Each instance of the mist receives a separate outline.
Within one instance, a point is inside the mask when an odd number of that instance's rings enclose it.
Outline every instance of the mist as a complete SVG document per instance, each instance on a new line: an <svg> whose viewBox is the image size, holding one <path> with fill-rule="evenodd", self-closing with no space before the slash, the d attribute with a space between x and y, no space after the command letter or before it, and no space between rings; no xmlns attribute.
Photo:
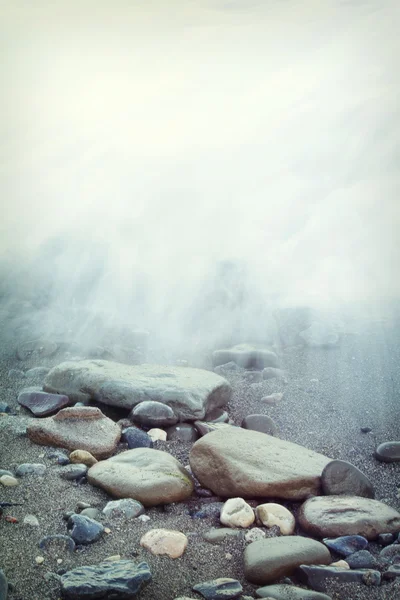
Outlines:
<svg viewBox="0 0 400 600"><path fill-rule="evenodd" d="M400 293L398 232L400 223L399 184L399 102L400 80L396 62L400 54L398 2L294 0L261 2L211 0L85 2L56 3L39 0L34 3L0 3L1 29L0 193L2 210L0 229L0 294L5 315L38 311L37 327L52 335L68 329L74 337L95 338L100 326L116 330L125 324L153 332L166 352L180 347L224 341L268 341L276 307L304 305L335 313L348 309L383 315L387 304L397 302Z"/></svg>

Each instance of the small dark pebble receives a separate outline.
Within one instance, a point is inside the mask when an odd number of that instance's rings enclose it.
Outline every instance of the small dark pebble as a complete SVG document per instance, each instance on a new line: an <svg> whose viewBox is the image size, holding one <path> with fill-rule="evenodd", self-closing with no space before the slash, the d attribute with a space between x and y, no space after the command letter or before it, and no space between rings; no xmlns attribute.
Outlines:
<svg viewBox="0 0 400 600"><path fill-rule="evenodd" d="M377 541L381 546L386 546L392 544L394 540L394 535L391 533L382 533L384 534L379 534Z"/></svg>
<svg viewBox="0 0 400 600"><path fill-rule="evenodd" d="M68 528L70 531L70 535L77 544L88 544L96 542L101 536L104 530L104 528L102 524L86 516L73 514L68 521Z"/></svg>
<svg viewBox="0 0 400 600"><path fill-rule="evenodd" d="M364 433L368 433L372 431L372 428L368 427L361 427L361 432Z"/></svg>

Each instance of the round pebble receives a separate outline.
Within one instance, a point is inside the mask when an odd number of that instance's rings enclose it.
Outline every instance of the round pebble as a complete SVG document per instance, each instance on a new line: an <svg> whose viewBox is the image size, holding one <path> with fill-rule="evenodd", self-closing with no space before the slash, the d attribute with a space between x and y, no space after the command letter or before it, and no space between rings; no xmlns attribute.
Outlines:
<svg viewBox="0 0 400 600"><path fill-rule="evenodd" d="M400 441L392 441L390 442L386 442L379 445L375 451L375 455L376 459L382 462L389 462L387 463L396 462L400 462Z"/></svg>
<svg viewBox="0 0 400 600"><path fill-rule="evenodd" d="M282 535L289 535L293 534L295 527L295 519L291 512L282 505L274 503L266 503L256 507L256 516L263 525L269 528L274 526L278 526Z"/></svg>
<svg viewBox="0 0 400 600"><path fill-rule="evenodd" d="M255 521L255 515L253 510L249 504L247 504L243 498L237 497L239 498L231 498L225 502L221 510L220 519L221 523L230 527L241 527L245 528L250 526Z"/></svg>

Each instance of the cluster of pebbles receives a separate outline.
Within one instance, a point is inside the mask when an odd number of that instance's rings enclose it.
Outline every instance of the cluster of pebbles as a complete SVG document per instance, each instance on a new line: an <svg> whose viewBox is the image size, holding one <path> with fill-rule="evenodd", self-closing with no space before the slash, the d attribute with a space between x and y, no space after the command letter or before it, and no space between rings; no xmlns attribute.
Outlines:
<svg viewBox="0 0 400 600"><path fill-rule="evenodd" d="M266 412L248 414L237 424L228 416L234 393L228 374L240 372L244 384L262 390L264 381L276 383L276 390L260 396L260 406L281 406L287 375L276 352L271 349L242 345L214 352L212 372L187 366L129 365L103 360L65 361L51 368L35 367L22 375L37 384L20 390L17 403L32 416L26 418L26 436L30 443L46 447L43 463L19 463L14 469L0 464L0 493L6 492L7 500L0 501L0 512L7 527L41 528L34 510L16 518L24 491L34 479L44 481L49 470L56 468L60 480L80 490L92 486L106 494L108 500L102 507L80 500L73 509L63 513L64 531L39 535L34 568L43 568L49 554L56 558L56 567L46 579L59 587L55 598L133 598L153 588L153 597L169 600L272 598L278 600L330 600L329 586L352 584L366 588L385 587L389 596L400 574L400 514L388 504L376 499L374 485L367 476L351 462L331 458L279 437L279 427ZM214 526L202 532L202 539L213 548L226 542L239 544L243 576L230 578L222 567L218 577L192 582L192 596L164 596L161 582L154 577L151 565L156 560L164 560L165 569L174 569L197 539L193 532L162 526L162 513L169 506L183 508L193 522L213 522ZM118 524L135 523L140 533L140 556L147 552L149 560L134 560L121 553L102 557L102 561L92 561L90 549L107 542ZM388 463L400 462L400 441L386 441L376 446L375 459ZM0 569L0 600L18 598L18 580L8 584L6 573ZM311 346L331 346L338 342L337 335L323 338L324 331L315 328L302 337L315 342ZM19 416L5 403L0 404L3 427ZM189 448L187 465L179 459L179 445ZM87 560L69 568L64 567L83 552ZM10 380L18 381L18 369L9 371ZM112 410L118 411L118 418L107 416ZM234 555L228 552L224 556L228 562Z"/></svg>

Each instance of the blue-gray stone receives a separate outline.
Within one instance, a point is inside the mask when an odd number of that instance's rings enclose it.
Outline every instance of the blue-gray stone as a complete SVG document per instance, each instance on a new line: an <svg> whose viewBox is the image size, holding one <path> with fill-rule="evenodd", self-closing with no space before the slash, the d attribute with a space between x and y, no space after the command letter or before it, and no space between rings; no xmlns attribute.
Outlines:
<svg viewBox="0 0 400 600"><path fill-rule="evenodd" d="M0 600L7 600L8 594L8 584L7 579L2 569L0 569Z"/></svg>
<svg viewBox="0 0 400 600"><path fill-rule="evenodd" d="M11 471L3 469L0 469L0 477L4 476L2 475L7 475L13 477L14 477L14 475Z"/></svg>
<svg viewBox="0 0 400 600"><path fill-rule="evenodd" d="M75 542L70 536L59 534L45 536L39 543L39 548L50 552L55 555L58 551L66 551L73 552L75 549Z"/></svg>
<svg viewBox="0 0 400 600"><path fill-rule="evenodd" d="M68 396L64 395L54 394L41 391L22 391L18 397L18 403L32 412L36 417L44 417L50 415L67 406L70 402Z"/></svg>
<svg viewBox="0 0 400 600"><path fill-rule="evenodd" d="M142 401L133 408L128 418L135 423L147 427L167 427L175 424L178 422L178 418L170 406L156 401L149 400L147 401Z"/></svg>
<svg viewBox="0 0 400 600"><path fill-rule="evenodd" d="M60 477L66 480L71 480L69 481L75 480L82 479L80 478L85 477L88 470L88 468L85 464L76 463L74 464L70 464L66 466L60 473Z"/></svg>
<svg viewBox="0 0 400 600"><path fill-rule="evenodd" d="M231 578L219 578L217 579L197 584L191 588L192 590L198 592L207 600L229 600L234 599L241 595L243 589L239 581Z"/></svg>
<svg viewBox="0 0 400 600"><path fill-rule="evenodd" d="M153 446L153 442L148 434L136 427L129 427L122 431L121 441L127 443L129 449L139 448L143 447L152 448Z"/></svg>
<svg viewBox="0 0 400 600"><path fill-rule="evenodd" d="M102 524L88 517L79 514L73 514L68 521L68 528L70 530L70 535L77 544L88 544L96 542L101 536L104 530L104 528Z"/></svg>
<svg viewBox="0 0 400 600"><path fill-rule="evenodd" d="M11 410L8 404L4 402L0 402L0 413L7 413L7 414L11 413Z"/></svg>
<svg viewBox="0 0 400 600"><path fill-rule="evenodd" d="M387 546L380 551L380 557L384 559L385 561L390 562L399 562L400 558L400 544L393 544Z"/></svg>
<svg viewBox="0 0 400 600"><path fill-rule="evenodd" d="M322 490L324 495L351 495L364 497L373 499L375 495L374 489L372 484L365 474L360 471L357 467L346 461L338 460L333 460L326 465L321 474L321 482Z"/></svg>
<svg viewBox="0 0 400 600"><path fill-rule="evenodd" d="M25 463L18 466L16 470L16 475L21 477L31 474L41 476L45 474L46 470L46 465L39 463Z"/></svg>
<svg viewBox="0 0 400 600"><path fill-rule="evenodd" d="M392 544L394 541L394 535L391 533L384 533L379 535L377 539L378 544L385 546Z"/></svg>
<svg viewBox="0 0 400 600"><path fill-rule="evenodd" d="M261 598L270 598L276 600L331 600L331 597L323 593L309 590L291 585L283 584L278 584L274 585L270 585L259 588L256 591L257 596Z"/></svg>
<svg viewBox="0 0 400 600"><path fill-rule="evenodd" d="M376 459L382 462L400 462L400 441L389 441L391 442L386 442L379 445L375 451L375 455Z"/></svg>
<svg viewBox="0 0 400 600"><path fill-rule="evenodd" d="M314 590L324 592L327 588L329 584L329 580L334 580L340 584L347 583L360 583L371 586L379 586L381 582L381 575L379 571L373 570L358 570L346 569L329 566L301 565L298 570L300 581L310 587Z"/></svg>
<svg viewBox="0 0 400 600"><path fill-rule="evenodd" d="M358 535L350 535L348 536L343 536L336 538L328 538L322 539L326 546L341 555L345 557L365 548L368 546L368 540L362 536Z"/></svg>
<svg viewBox="0 0 400 600"><path fill-rule="evenodd" d="M199 438L199 434L194 426L188 423L180 423L170 427L166 430L167 434L167 440L171 441L194 442Z"/></svg>
<svg viewBox="0 0 400 600"><path fill-rule="evenodd" d="M375 557L367 550L360 550L346 557L346 561L352 569L374 569L378 568L379 564Z"/></svg>
<svg viewBox="0 0 400 600"><path fill-rule="evenodd" d="M145 561L137 564L129 560L121 560L119 561L105 561L97 565L79 567L65 573L60 579L62 595L67 600L89 600L113 598L118 598L118 600L130 600L139 592L142 587L150 582L152 577L149 567Z"/></svg>
<svg viewBox="0 0 400 600"><path fill-rule="evenodd" d="M107 503L107 504L103 510L103 514L110 518L116 517L135 518L144 513L145 511L144 507L139 501L129 498L124 499L111 501Z"/></svg>

